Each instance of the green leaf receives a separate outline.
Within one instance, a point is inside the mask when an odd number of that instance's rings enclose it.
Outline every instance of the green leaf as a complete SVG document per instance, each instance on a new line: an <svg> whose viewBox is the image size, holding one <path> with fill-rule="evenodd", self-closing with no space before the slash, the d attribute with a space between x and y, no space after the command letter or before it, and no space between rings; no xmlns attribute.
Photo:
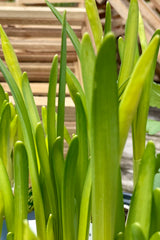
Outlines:
<svg viewBox="0 0 160 240"><path fill-rule="evenodd" d="M131 200L130 209L125 230L125 240L129 240L132 239L132 224L136 223L140 224L143 233L146 239L150 238L149 237L149 229L150 225L147 223L150 223L151 218L151 214L152 198L153 185L155 170L155 148L154 144L150 141L147 145L144 153L140 167L139 173L139 177Z"/></svg>
<svg viewBox="0 0 160 240"><path fill-rule="evenodd" d="M47 197L49 201L50 213L53 215L54 219L57 219L57 196L55 191L54 190L52 182L53 181L52 178L50 167L49 158L45 142L44 131L41 122L37 124L36 133L36 142L37 148L40 164L40 168L44 176L45 176L43 185L44 183L47 193Z"/></svg>
<svg viewBox="0 0 160 240"><path fill-rule="evenodd" d="M136 223L132 224L131 229L132 227L132 239L135 240L146 240L145 236L144 236L143 232L139 223L135 222Z"/></svg>
<svg viewBox="0 0 160 240"><path fill-rule="evenodd" d="M40 120L39 114L34 100L33 93L32 93L28 78L27 74L28 73L24 72L22 78L22 90L24 98L24 100L28 114L30 120L33 133L35 135L36 128L37 124Z"/></svg>
<svg viewBox="0 0 160 240"><path fill-rule="evenodd" d="M65 164L63 181L62 194L62 213L63 233L63 239L66 240L70 239L75 240L76 235L75 230L74 224L75 204L74 200L75 190L75 170L77 162L78 154L78 150L79 146L78 142L78 138L76 135L72 140L66 157Z"/></svg>
<svg viewBox="0 0 160 240"><path fill-rule="evenodd" d="M29 178L28 163L28 158L27 153L25 147L23 143L19 141L20 142L16 142L14 150L14 173L15 187L14 191L15 199L14 197L15 215L14 221L15 225L15 230L14 235L15 239L23 239L23 220L28 218L27 217L28 211L28 205L27 207L28 201L28 182Z"/></svg>
<svg viewBox="0 0 160 240"><path fill-rule="evenodd" d="M103 31L100 19L98 10L96 4L95 0L85 0L85 5L87 14L91 28L93 35L95 43L97 50L98 50L101 44L103 37Z"/></svg>
<svg viewBox="0 0 160 240"><path fill-rule="evenodd" d="M80 210L80 206L81 200L84 184L86 177L88 166L89 161L88 160L89 153L88 152L88 143L87 124L87 120L84 108L82 103L81 98L79 94L77 94L76 99L76 134L78 135L79 143L79 152L77 164L76 169L76 190L77 188L76 195L78 211Z"/></svg>
<svg viewBox="0 0 160 240"><path fill-rule="evenodd" d="M47 122L47 107L46 106L42 106L41 108L42 122L44 130L47 140L48 142L48 137Z"/></svg>
<svg viewBox="0 0 160 240"><path fill-rule="evenodd" d="M141 46L142 50L143 53L146 48L147 46L147 39L146 38L144 25L142 17L140 11L139 12L139 19L138 32Z"/></svg>
<svg viewBox="0 0 160 240"><path fill-rule="evenodd" d="M150 240L160 240L160 232L158 232L154 233L151 237Z"/></svg>
<svg viewBox="0 0 160 240"><path fill-rule="evenodd" d="M67 67L66 75L66 79L67 85L69 89L70 95L74 103L75 103L76 95L78 93L80 94L83 104L85 110L87 113L86 106L86 98L84 92L80 83L76 77L71 70Z"/></svg>
<svg viewBox="0 0 160 240"><path fill-rule="evenodd" d="M1 25L0 26L0 33L1 41L3 52L7 66L8 66L8 68L16 82L20 90L21 90L22 86L22 74L18 61L17 57L9 40Z"/></svg>
<svg viewBox="0 0 160 240"><path fill-rule="evenodd" d="M93 82L95 62L96 58L92 44L90 37L88 33L87 33L83 35L83 38L81 44L80 59L81 63L81 67L83 82L84 89L86 97L87 111L88 119L90 116L91 111L91 107L93 88ZM89 121L90 123L90 118ZM87 65L86 63L87 61ZM89 67L89 71L88 69Z"/></svg>
<svg viewBox="0 0 160 240"><path fill-rule="evenodd" d="M94 240L103 239L113 239L115 234L116 210L115 205L116 205L118 186L119 164L119 144L118 111L118 95L117 82L116 59L116 43L114 34L110 33L105 36L100 48L97 56L95 68L93 96L92 109L92 126L91 124L92 135L91 139L92 143L91 149L92 163L92 179L93 183L92 204L93 228Z"/></svg>
<svg viewBox="0 0 160 240"><path fill-rule="evenodd" d="M150 74L152 75L153 60L157 55L157 51L159 47L159 37L155 36L139 59L130 78L130 80L126 88L119 106L119 126L120 132L119 130L120 136L120 156L121 156L127 137L131 124L136 113L137 109L144 86L149 76L150 78Z"/></svg>
<svg viewBox="0 0 160 240"><path fill-rule="evenodd" d="M14 200L12 191L11 186L6 169L3 162L1 158L0 159L0 184L0 191L2 194L3 201L4 205L4 211L6 222L8 232L14 232Z"/></svg>
<svg viewBox="0 0 160 240"><path fill-rule="evenodd" d="M3 88L1 84L0 85L0 111L1 113L1 108L4 101L5 100L7 100L6 95Z"/></svg>
<svg viewBox="0 0 160 240"><path fill-rule="evenodd" d="M4 209L4 203L2 194L0 191L0 237L1 235L3 223Z"/></svg>
<svg viewBox="0 0 160 240"><path fill-rule="evenodd" d="M56 109L55 111L56 89L56 88L58 72L58 56L56 55L53 60L52 65L52 66L50 74L49 83L48 95L47 110L47 125L48 141L49 157L51 157L50 155L52 150L53 144L56 138L56 128L55 113Z"/></svg>
<svg viewBox="0 0 160 240"><path fill-rule="evenodd" d="M63 182L64 168L65 165L63 153L63 149L61 148L62 144L62 139L59 137L58 136L53 145L52 152L52 165L51 167L53 168L55 181L56 189L58 200L58 215L59 233L59 238L61 235L61 238L63 233L62 231L63 227L62 229L62 186Z"/></svg>
<svg viewBox="0 0 160 240"><path fill-rule="evenodd" d="M138 15L139 13L137 0L131 0L129 9L127 21L125 31L125 42L123 56L121 65L120 70L118 82L119 86L130 77L131 74L134 66L135 55L137 43L138 27Z"/></svg>
<svg viewBox="0 0 160 240"><path fill-rule="evenodd" d="M157 83L153 82L151 94L150 101L150 105L151 107L155 107L160 108L160 85Z"/></svg>
<svg viewBox="0 0 160 240"><path fill-rule="evenodd" d="M104 33L105 35L109 32L111 31L111 7L109 2L107 2L106 5L105 22Z"/></svg>
<svg viewBox="0 0 160 240"><path fill-rule="evenodd" d="M65 106L65 94L66 76L66 13L64 13L63 20L62 38L61 54L60 71L59 89L58 107L57 120L57 136L60 136L62 139L62 149L63 149L64 131L64 124Z"/></svg>
<svg viewBox="0 0 160 240"><path fill-rule="evenodd" d="M5 166L7 170L9 177L10 180L14 179L13 178L13 166L11 162L10 149L10 128L11 116L10 107L9 103L6 103L2 113L1 115L0 124L0 157L4 163Z"/></svg>
<svg viewBox="0 0 160 240"><path fill-rule="evenodd" d="M72 42L78 56L79 56L80 50L80 42L74 31L73 31L71 27L68 23L67 21L66 24L66 30L68 35ZM51 3L46 0L45 1L46 3L51 10L52 12L61 24L63 23L63 17L56 9Z"/></svg>
<svg viewBox="0 0 160 240"><path fill-rule="evenodd" d="M158 186L157 188L156 183L154 179L153 197L152 205L152 209L151 222L150 233L151 235L156 232L159 231L160 233L160 208L159 204L160 194L160 187ZM155 179L158 180L160 179L159 174L157 174L158 178L159 179ZM159 181L158 184L159 185Z"/></svg>
<svg viewBox="0 0 160 240"><path fill-rule="evenodd" d="M153 135L159 132L160 132L160 122L155 120L149 119L148 118L147 123L146 130L149 135Z"/></svg>
<svg viewBox="0 0 160 240"><path fill-rule="evenodd" d="M139 171L137 166L140 164L137 164L137 160L141 159L144 152L145 147L146 131L146 127L149 109L150 96L151 94L152 84L154 77L157 60L158 52L159 47L157 47L157 52L156 50L155 54L152 59L152 63L149 69L148 68L148 73L146 76L145 83L142 92L137 110L137 112L133 122L132 127L133 149L134 162L135 166L134 177L134 185L136 184L138 172Z"/></svg>
<svg viewBox="0 0 160 240"><path fill-rule="evenodd" d="M33 136L29 118L28 115L24 101L19 89L15 81L10 73L0 58L0 69L4 76L4 77L10 88L16 105L16 109L20 120L21 126L23 130L23 133L25 145L27 151L29 162L29 167L32 185L33 194L34 200L34 205L36 218L38 223L37 226L37 232L38 236L41 236L41 239L45 240L45 218L43 205L41 192L39 182L37 163L37 160L35 148Z"/></svg>
<svg viewBox="0 0 160 240"><path fill-rule="evenodd" d="M124 240L124 233L123 232L119 232L116 237L115 240Z"/></svg>
<svg viewBox="0 0 160 240"><path fill-rule="evenodd" d="M122 62L124 50L125 42L123 38L121 37L119 37L118 40L118 49L121 62ZM123 85L123 84L122 83L122 85Z"/></svg>
<svg viewBox="0 0 160 240"><path fill-rule="evenodd" d="M7 240L14 240L14 234L11 232L10 231L7 235Z"/></svg>
<svg viewBox="0 0 160 240"><path fill-rule="evenodd" d="M92 179L91 172L92 174L91 162L90 165L89 164L88 169L84 185L83 190L82 196L81 199L80 214L79 219L78 236L78 240L86 240L88 237L87 232L88 234L88 230L87 228L90 222L89 208L91 193Z"/></svg>
<svg viewBox="0 0 160 240"><path fill-rule="evenodd" d="M48 220L47 225L46 235L47 233L47 240L55 240L53 226L53 217L50 213Z"/></svg>

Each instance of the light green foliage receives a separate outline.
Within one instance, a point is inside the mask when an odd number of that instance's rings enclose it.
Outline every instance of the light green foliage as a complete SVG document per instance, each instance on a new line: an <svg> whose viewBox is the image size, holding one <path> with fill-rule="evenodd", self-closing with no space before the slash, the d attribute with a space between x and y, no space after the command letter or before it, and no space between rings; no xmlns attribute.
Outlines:
<svg viewBox="0 0 160 240"><path fill-rule="evenodd" d="M10 71L18 86L21 91L22 89L22 74L18 61L17 57L10 42L9 42L8 38L1 25L0 26L0 34L2 45L3 52L5 59L6 62L8 66L9 70Z"/></svg>
<svg viewBox="0 0 160 240"><path fill-rule="evenodd" d="M97 50L98 50L101 44L103 37L103 31L101 23L99 16L98 10L96 5L96 1L94 0L85 0L85 4L87 15L89 20L93 35L95 43Z"/></svg>
<svg viewBox="0 0 160 240"><path fill-rule="evenodd" d="M148 239L149 235L150 225L151 216L152 198L153 180L154 182L155 166L156 163L155 158L155 147L153 143L149 142L144 153L140 167L139 175L137 184L134 191L132 199L126 227L125 232L125 240L129 240L132 239L133 230L132 228L133 224L138 223L144 235L145 239ZM134 231L139 232L136 234L141 234L138 229L134 227ZM143 204L139 204L142 203L143 201ZM145 201L142 200L145 199Z"/></svg>
<svg viewBox="0 0 160 240"><path fill-rule="evenodd" d="M125 32L125 36L124 51L118 79L119 88L123 83L123 82L127 80L130 76L132 72L134 66L135 52L137 43L138 25L138 4L137 0L131 0L129 9L128 16L126 24Z"/></svg>
<svg viewBox="0 0 160 240"><path fill-rule="evenodd" d="M119 140L118 117L118 96L117 85L116 62L116 44L114 35L110 33L105 36L105 37L97 55L94 75L93 92L91 132L92 144L91 154L92 158L92 170L93 192L92 198L93 230L93 240L104 239L113 239L115 233L114 225L115 227L116 215L115 208L117 196L117 188L119 169ZM105 61L105 65L101 63Z"/></svg>
<svg viewBox="0 0 160 240"><path fill-rule="evenodd" d="M121 62L119 75L117 75L116 49L117 49L115 36L111 31L111 8L108 1L106 7L105 28L103 32L95 0L85 0L86 10L94 38L93 44L88 33L84 34L81 43L66 20L66 12L62 16L53 5L46 0L48 6L62 25L62 36L58 104L57 113L56 112L56 89L58 77L58 55L54 56L50 73L47 106L42 108L42 122L37 110L26 73L21 72L17 58L9 41L1 26L0 31L2 46L8 68L0 59L0 69L9 86L15 102L16 110L9 102L9 98L0 86L0 189L0 228L2 224L2 214L6 217L8 232L7 239L38 240L88 240L88 235L91 216L93 224L93 240L145 240L149 239L154 240L159 239L160 213L159 203L160 195L160 180L158 170L160 166L159 157L155 157L155 145L149 141L145 150L145 132L150 96L150 89L153 79L160 40L159 31L156 32L147 46L145 35L143 21L139 12L137 0L131 0L125 31L125 39L119 38L118 45ZM123 205L122 184L120 166L121 157L128 133L132 125L134 157L137 161L134 168L136 178L134 191L128 217L125 224ZM73 44L81 64L83 88L73 73L66 65L66 41L67 33ZM71 137L64 124L65 118L65 94L66 82L75 105L76 115L76 133ZM31 230L26 219L27 212L28 164L31 179L37 231L37 237ZM11 165L9 158L14 146L18 122L20 122L22 134L17 136L25 143L17 142L14 149L15 175L15 197L13 195L6 168ZM154 84L150 103L155 106L159 106L159 86ZM64 155L64 139L69 144L68 153ZM138 33L142 50L141 57L138 48Z"/></svg>
<svg viewBox="0 0 160 240"><path fill-rule="evenodd" d="M15 179L14 177L15 182L14 195L14 204L15 208L14 223L15 223L14 236L15 239L23 239L23 220L27 218L28 208L27 203L28 205L28 181L29 177L28 170L28 158L24 144L21 142L17 142L15 146L14 153L14 173Z"/></svg>

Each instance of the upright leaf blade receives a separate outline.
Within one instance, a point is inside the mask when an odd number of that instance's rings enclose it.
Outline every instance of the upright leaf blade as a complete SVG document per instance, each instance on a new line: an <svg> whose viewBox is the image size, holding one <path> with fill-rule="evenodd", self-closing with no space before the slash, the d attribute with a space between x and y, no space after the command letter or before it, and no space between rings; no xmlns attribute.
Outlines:
<svg viewBox="0 0 160 240"><path fill-rule="evenodd" d="M55 141L56 137L56 129L55 112L55 108L56 92L56 88L58 72L58 56L56 55L53 60L52 64L51 73L50 71L49 85L48 94L47 111L47 129L48 139L49 157L50 157L54 141Z"/></svg>
<svg viewBox="0 0 160 240"><path fill-rule="evenodd" d="M138 16L139 12L138 8L138 4L137 0L131 0L128 14L127 22L125 32L125 43L123 57L120 69L119 78L118 80L119 84L119 88L123 83L123 82L127 80L130 76L131 73L133 69L134 64L137 41L138 31Z"/></svg>
<svg viewBox="0 0 160 240"><path fill-rule="evenodd" d="M15 239L23 239L23 219L27 219L28 209L28 181L29 177L28 168L28 158L26 150L24 145L22 142L18 142L15 144L14 153L14 164L15 188L14 192L15 196L14 200L15 212L15 216L14 220L15 224L15 231L14 235Z"/></svg>
<svg viewBox="0 0 160 240"><path fill-rule="evenodd" d="M78 56L79 56L80 50L80 42L74 31L73 31L71 27L68 23L67 21L66 24L66 30L68 35L72 42ZM63 23L63 18L62 16L56 9L49 1L45 0L46 2L46 3L51 10L52 12L56 17L61 24Z"/></svg>
<svg viewBox="0 0 160 240"><path fill-rule="evenodd" d="M157 50L159 46L159 40L160 42L159 36L155 36L146 49L139 59L130 78L130 80L126 88L119 106L119 121L120 143L120 156L121 156L125 143L128 133L130 127L136 112L142 92L145 82L147 78L150 74L153 64L153 60L154 58L157 54Z"/></svg>
<svg viewBox="0 0 160 240"><path fill-rule="evenodd" d="M16 106L22 129L23 127L23 133L25 144L25 145L29 159L29 166L32 184L32 190L33 190L35 213L38 224L37 225L37 233L39 237L40 235L42 239L45 239L45 218L41 192L39 181L36 155L34 141L31 127L28 115L24 101L20 91L15 81L10 73L0 58L0 69L4 76L4 77L10 88L16 104Z"/></svg>
<svg viewBox="0 0 160 240"><path fill-rule="evenodd" d="M3 163L2 159L0 159L0 184L0 191L2 194L3 201L4 205L4 212L6 220L7 228L8 231L10 232L14 232L14 200L12 191L11 186L6 169Z"/></svg>
<svg viewBox="0 0 160 240"><path fill-rule="evenodd" d="M64 131L64 124L65 106L65 94L66 76L66 13L64 13L63 20L62 38L61 55L60 72L59 89L58 107L57 122L57 136L60 136L62 139L62 147L63 149Z"/></svg>
<svg viewBox="0 0 160 240"><path fill-rule="evenodd" d="M88 118L90 117L91 109L91 105L93 89L93 84L95 61L96 57L94 51L90 37L88 33L87 33L85 34L84 34L81 45L80 58L81 64L81 68L83 80L83 84L86 97L87 112ZM88 72L88 66L90 70ZM86 63L87 61L87 65Z"/></svg>
<svg viewBox="0 0 160 240"><path fill-rule="evenodd" d="M155 171L155 163L156 165L155 156L155 147L153 143L154 142L148 142L146 149L143 156L142 161L140 168L139 176L137 184L135 189L133 195L130 206L130 210L129 213L125 230L125 240L128 240L132 239L132 224L136 223L136 222L140 224L143 233L146 239L150 238L149 237L149 231L150 225L149 225L151 217L152 196L153 188L153 183ZM145 201L142 200L145 199Z"/></svg>
<svg viewBox="0 0 160 240"><path fill-rule="evenodd" d="M40 120L40 119L36 105L34 99L33 95L29 82L28 77L26 72L24 72L22 76L22 90L24 98L24 100L28 114L30 120L33 133L35 135L36 128L37 124Z"/></svg>
<svg viewBox="0 0 160 240"><path fill-rule="evenodd" d="M103 37L103 31L99 15L95 0L85 0L85 5L87 14L92 31L95 43L97 50L98 50L102 41Z"/></svg>
<svg viewBox="0 0 160 240"><path fill-rule="evenodd" d="M116 203L118 187L117 187L119 171L119 155L118 151L119 145L118 111L118 94L117 85L116 52L116 44L114 35L110 33L106 35L100 48L97 56L95 68L92 110L92 123L91 127L92 131L92 147L91 151L92 157L92 179L93 183L92 202L93 235L93 240L104 239L113 239L115 234Z"/></svg>
<svg viewBox="0 0 160 240"><path fill-rule="evenodd" d="M75 204L74 200L75 190L75 171L78 155L78 138L76 135L72 140L68 151L65 163L62 192L62 213L63 233L63 239L66 240L70 239L75 240L76 238L76 234L74 224Z"/></svg>
<svg viewBox="0 0 160 240"><path fill-rule="evenodd" d="M104 33L106 34L111 31L111 7L109 2L107 2L106 5L105 22L105 24Z"/></svg>
<svg viewBox="0 0 160 240"><path fill-rule="evenodd" d="M2 46L3 52L5 59L6 62L10 72L11 72L12 75L20 89L22 88L22 74L18 61L17 57L9 40L1 25L0 26L0 34Z"/></svg>

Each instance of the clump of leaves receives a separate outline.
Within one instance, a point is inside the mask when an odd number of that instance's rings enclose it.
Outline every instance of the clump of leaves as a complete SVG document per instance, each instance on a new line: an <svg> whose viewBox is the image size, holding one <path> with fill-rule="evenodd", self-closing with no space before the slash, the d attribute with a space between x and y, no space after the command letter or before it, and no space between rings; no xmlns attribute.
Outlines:
<svg viewBox="0 0 160 240"><path fill-rule="evenodd" d="M58 106L57 114L55 114L55 107L56 87L58 71L58 57L54 56L50 75L47 108L43 108L43 125L40 119L26 73L21 73L18 61L9 41L1 26L0 31L3 51L8 69L0 59L0 69L10 88L14 99L18 116L23 132L23 142L18 142L15 146L15 162L21 161L23 153L25 157L25 163L20 163L22 168L19 174L15 165L15 196L13 196L10 183L2 160L0 166L2 170L0 192L3 200L7 195L8 201L3 201L4 211L0 211L2 217L3 212L6 218L8 231L8 239L28 239L84 240L88 239L89 225L92 212L93 240L120 239L159 239L159 221L155 209L159 212L158 200L159 196L159 185L156 185L157 177L156 173L159 167L159 158L156 154L154 144L150 142L145 146L146 123L148 114L150 94L160 41L160 36L156 32L149 44L146 43L142 20L139 14L138 4L137 0L131 0L125 32L125 39L119 38L119 50L121 58L121 65L119 74L117 74L116 51L116 40L114 35L111 31L111 9L108 2L106 6L106 21L104 34L100 21L97 8L94 0L86 0L86 9L94 38L96 49L94 49L89 33L84 34L81 44L66 20L66 13L62 17L54 6L46 0L48 6L62 24L62 36ZM134 169L134 182L135 186L128 218L125 226L120 165L120 161L131 124L133 129ZM65 101L65 90L66 82L76 108L76 135L71 139L64 125ZM66 67L66 37L67 33L70 38L80 59L84 89L70 69ZM37 230L37 237L32 233L26 220L26 194L25 190L28 182L28 164L31 178ZM67 156L63 154L64 139L66 139L69 145ZM138 30L143 54L138 53ZM156 186L153 202L153 185ZM142 197L146 199L142 207ZM17 223L21 227L17 231Z"/></svg>

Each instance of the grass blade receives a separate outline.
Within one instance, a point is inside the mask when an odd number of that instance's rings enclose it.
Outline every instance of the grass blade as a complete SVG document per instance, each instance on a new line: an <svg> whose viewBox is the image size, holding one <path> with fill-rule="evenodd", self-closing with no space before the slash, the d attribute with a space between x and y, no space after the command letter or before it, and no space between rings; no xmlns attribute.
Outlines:
<svg viewBox="0 0 160 240"><path fill-rule="evenodd" d="M130 78L130 80L123 94L123 97L120 103L119 108L119 121L120 143L120 156L121 156L125 143L128 133L130 127L136 112L142 92L143 88L146 83L146 79L150 76L150 72L153 66L153 60L157 54L157 50L159 47L159 36L155 36L153 40L150 43L145 51L141 56L138 61Z"/></svg>
<svg viewBox="0 0 160 240"><path fill-rule="evenodd" d="M75 194L75 171L78 155L78 138L76 135L72 140L68 151L65 163L64 174L63 180L62 195L62 213L63 233L63 240L67 240L70 239L75 240L76 236L74 224L75 204L74 196Z"/></svg>
<svg viewBox="0 0 160 240"><path fill-rule="evenodd" d="M66 79L67 85L69 89L70 95L74 103L75 103L76 95L78 93L80 94L83 104L85 110L87 113L86 106L86 98L83 90L81 85L80 84L80 83L71 70L67 67L66 75Z"/></svg>
<svg viewBox="0 0 160 240"><path fill-rule="evenodd" d="M68 23L67 21L66 24L66 30L68 35L72 42L78 56L79 56L80 50L80 42L74 31L73 31L71 27ZM51 3L46 0L45 0L46 2L46 3L51 10L52 12L56 17L61 24L63 23L63 17L56 9Z"/></svg>
<svg viewBox="0 0 160 240"><path fill-rule="evenodd" d="M91 172L92 174L91 163L88 168L88 170L85 181L82 195L81 200L80 212L79 221L78 236L78 240L84 240L88 239L87 233L88 235L88 229L86 228L90 225L87 223L90 223L90 218L89 209L90 209L89 205L90 203L92 179Z"/></svg>
<svg viewBox="0 0 160 240"><path fill-rule="evenodd" d="M45 239L45 218L41 192L39 182L37 163L34 141L31 127L30 122L26 108L23 98L17 85L15 81L10 73L0 58L0 69L3 74L5 79L9 86L15 101L16 105L17 112L20 120L21 126L23 130L23 134L25 142L25 145L29 159L29 168L31 177L32 187L34 199L35 213L38 224L37 225L37 232L39 237L40 235L40 239Z"/></svg>
<svg viewBox="0 0 160 240"><path fill-rule="evenodd" d="M49 206L50 212L53 216L54 219L57 219L57 196L55 191L54 190L52 182L52 178L50 166L48 154L45 142L44 131L41 123L42 122L38 123L36 130L36 142L39 159L41 168L41 170L45 178L43 183L45 186L47 193L47 197L49 201Z"/></svg>
<svg viewBox="0 0 160 240"><path fill-rule="evenodd" d="M18 61L17 57L11 44L8 38L1 25L0 26L0 34L2 46L3 52L7 66L8 66L8 68L16 82L20 90L21 90L22 86L22 74Z"/></svg>
<svg viewBox="0 0 160 240"><path fill-rule="evenodd" d="M146 240L145 236L144 236L143 232L139 223L134 223L131 228L132 228L132 240Z"/></svg>
<svg viewBox="0 0 160 240"><path fill-rule="evenodd" d="M125 240L129 240L132 239L132 224L136 223L136 222L140 224L143 233L146 239L150 238L149 237L149 225L151 217L152 196L153 188L153 184L155 172L155 167L156 163L155 158L155 147L153 143L152 142L148 142L148 143L143 156L140 168L138 181L135 189L133 195L130 206L130 209L127 221L125 232ZM144 203L143 199L146 199ZM143 204L141 204L142 202L143 201Z"/></svg>
<svg viewBox="0 0 160 240"><path fill-rule="evenodd" d="M32 123L31 125L34 136L35 134L35 132L37 124L40 120L40 119L36 105L34 100L33 93L32 93L28 78L27 73L24 72L22 76L22 90L24 98L24 100L28 114L31 124Z"/></svg>
<svg viewBox="0 0 160 240"><path fill-rule="evenodd" d="M59 88L58 108L57 119L57 136L60 136L62 139L62 149L63 149L64 131L64 124L65 106L65 94L66 76L66 13L64 13L63 20L62 38L61 53L60 73Z"/></svg>
<svg viewBox="0 0 160 240"><path fill-rule="evenodd" d="M4 209L4 204L2 194L0 191L0 237L1 235L3 223Z"/></svg>
<svg viewBox="0 0 160 240"><path fill-rule="evenodd" d="M59 233L59 239L61 239L63 234L62 221L62 186L63 182L64 168L65 165L63 153L63 149L61 148L62 144L62 140L59 136L54 143L53 145L52 152L52 166L54 173L56 187L57 191L58 205L58 215Z"/></svg>
<svg viewBox="0 0 160 240"><path fill-rule="evenodd" d="M53 226L53 217L50 213L47 224L47 233L46 231L47 236L47 240L55 240Z"/></svg>
<svg viewBox="0 0 160 240"><path fill-rule="evenodd" d="M4 213L5 215L7 228L8 232L14 232L14 200L12 191L11 186L6 169L3 163L2 159L0 159L0 184L0 191L2 194L4 206Z"/></svg>
<svg viewBox="0 0 160 240"><path fill-rule="evenodd" d="M129 78L134 66L135 55L137 43L138 29L138 17L139 13L138 4L137 0L131 0L128 14L127 22L125 32L125 43L123 56L121 65L120 70L118 82L119 82L119 88L123 83L123 82L127 80Z"/></svg>
<svg viewBox="0 0 160 240"><path fill-rule="evenodd" d="M104 33L105 35L111 31L111 7L109 2L107 2L106 5L105 21Z"/></svg>
<svg viewBox="0 0 160 240"><path fill-rule="evenodd" d="M95 43L97 50L98 50L101 44L103 37L103 31L101 23L99 16L98 10L96 4L95 0L85 0L85 5L87 14L92 31Z"/></svg>
<svg viewBox="0 0 160 240"><path fill-rule="evenodd" d="M11 232L10 231L7 235L7 240L14 240L14 234Z"/></svg>
<svg viewBox="0 0 160 240"><path fill-rule="evenodd" d="M78 210L80 210L80 203L82 195L84 184L86 177L89 162L88 159L89 155L88 150L88 142L87 125L87 121L86 116L81 99L80 95L78 94L77 93L76 102L76 133L78 137L79 141L79 152L77 164L76 169L76 190L77 188L76 194L77 200Z"/></svg>
<svg viewBox="0 0 160 240"><path fill-rule="evenodd" d="M100 48L97 56L95 69L92 110L92 123L91 127L92 131L92 147L91 151L92 157L92 179L93 183L92 202L93 230L93 240L106 239L114 239L115 232L116 210L117 200L119 165L119 155L118 151L119 145L118 111L118 98L116 57L116 43L114 34L110 33L106 35Z"/></svg>
<svg viewBox="0 0 160 240"><path fill-rule="evenodd" d="M50 71L49 85L48 94L47 111L47 128L48 140L49 158L50 158L53 145L54 142L56 138L56 128L55 111L56 90L57 79L58 73L58 56L56 55L53 60L52 64L51 73Z"/></svg>
<svg viewBox="0 0 160 240"><path fill-rule="evenodd" d="M81 50L80 54L81 68L83 80L84 92L85 90L87 108L88 116L89 118L91 111L91 105L93 89L93 77L96 57L94 51L90 37L88 33L87 33L83 35L83 38L81 44ZM88 72L88 66L90 70ZM87 61L87 65L86 63ZM89 120L90 122L90 119Z"/></svg>
<svg viewBox="0 0 160 240"><path fill-rule="evenodd" d="M23 239L23 220L28 218L27 217L28 211L28 205L27 207L28 201L28 181L29 177L28 168L28 158L26 150L24 145L22 142L18 142L15 144L14 153L14 170L15 188L14 192L15 196L14 200L15 212L15 233L14 235L15 239Z"/></svg>
<svg viewBox="0 0 160 240"><path fill-rule="evenodd" d="M9 165L10 161L10 157L9 152L10 154L9 148L10 144L9 140L10 132L10 128L9 128L11 120L11 116L10 107L9 103L6 103L4 107L3 111L1 115L0 124L0 157L3 161L8 173L10 180L12 179L12 167L13 166Z"/></svg>
<svg viewBox="0 0 160 240"><path fill-rule="evenodd" d="M160 240L160 232L155 232L157 233L154 233L150 239L151 240Z"/></svg>

